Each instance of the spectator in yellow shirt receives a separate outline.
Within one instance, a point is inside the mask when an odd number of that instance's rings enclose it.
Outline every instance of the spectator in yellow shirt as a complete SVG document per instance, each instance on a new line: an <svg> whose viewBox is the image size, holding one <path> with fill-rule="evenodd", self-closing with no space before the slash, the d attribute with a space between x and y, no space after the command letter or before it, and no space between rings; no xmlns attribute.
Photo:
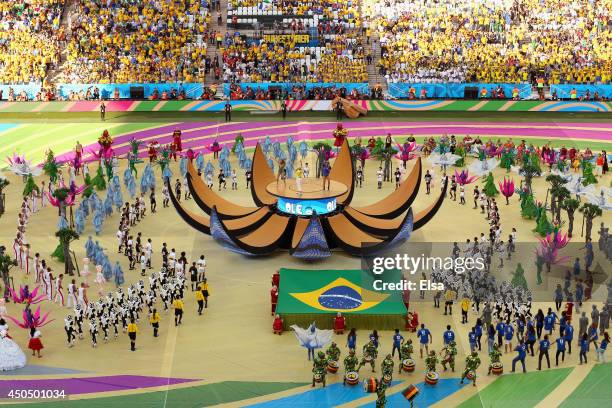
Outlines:
<svg viewBox="0 0 612 408"><path fill-rule="evenodd" d="M131 346L131 351L136 351L135 343L136 341L136 336L138 332L138 327L136 324L134 319L132 318L129 323L127 327L128 337L129 335Z"/></svg>

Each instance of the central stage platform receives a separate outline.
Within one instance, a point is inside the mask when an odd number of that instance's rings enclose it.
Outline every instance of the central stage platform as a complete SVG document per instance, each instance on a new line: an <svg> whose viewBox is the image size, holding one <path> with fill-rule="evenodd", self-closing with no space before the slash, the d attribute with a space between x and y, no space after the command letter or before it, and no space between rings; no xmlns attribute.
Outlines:
<svg viewBox="0 0 612 408"><path fill-rule="evenodd" d="M334 180L330 180L329 189L323 189L323 179L309 178L302 178L299 187L295 179L280 180L269 183L266 187L266 191L277 198L277 208L281 211L291 215L307 216L311 215L315 212L320 215L329 213L335 211L337 207L337 198L348 191L348 187L344 184Z"/></svg>
<svg viewBox="0 0 612 408"><path fill-rule="evenodd" d="M279 298L276 311L283 318L285 330L294 323L304 328L315 321L318 328L333 329L333 319L337 312L341 312L346 319L346 328L369 329L388 329L403 328L407 311L403 301L401 291L376 291L373 287L373 280L382 279L387 282L398 282L401 278L400 271L386 271L384 275L374 276L368 272L357 270L306 270L281 268L280 273Z"/></svg>

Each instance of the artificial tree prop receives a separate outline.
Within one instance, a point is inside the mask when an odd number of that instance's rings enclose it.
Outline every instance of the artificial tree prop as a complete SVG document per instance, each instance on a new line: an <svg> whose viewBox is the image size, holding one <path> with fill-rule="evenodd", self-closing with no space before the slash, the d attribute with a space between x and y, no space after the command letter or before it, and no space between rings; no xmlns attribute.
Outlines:
<svg viewBox="0 0 612 408"><path fill-rule="evenodd" d="M553 226L548 219L547 215L546 208L543 203L539 202L537 204L537 215L536 222L537 220L537 225L534 231L543 237L552 232Z"/></svg>
<svg viewBox="0 0 612 408"><path fill-rule="evenodd" d="M467 155L466 151L462 143L460 143L456 148L454 154L460 157L455 163L456 168L457 167L464 167L465 165L465 159Z"/></svg>
<svg viewBox="0 0 612 408"><path fill-rule="evenodd" d="M561 203L561 208L565 210L567 214L568 218L568 235L571 239L572 235L574 222L574 216L575 212L580 206L580 202L576 199L571 198L567 198Z"/></svg>
<svg viewBox="0 0 612 408"><path fill-rule="evenodd" d="M97 169L96 174L92 180L91 181L91 185L94 187L99 191L105 190L106 188L106 181L104 175L103 170L101 165L99 165Z"/></svg>
<svg viewBox="0 0 612 408"><path fill-rule="evenodd" d="M29 174L26 181L23 192L23 197L27 197L30 196L33 191L35 191L39 194L40 193L40 189L39 188L36 184L33 178L32 174Z"/></svg>
<svg viewBox="0 0 612 408"><path fill-rule="evenodd" d="M502 151L500 167L504 168L509 173L511 170L511 168L515 163L516 154L513 148L508 147L504 147Z"/></svg>
<svg viewBox="0 0 612 408"><path fill-rule="evenodd" d="M499 194L499 192L496 187L495 185L494 178L491 172L490 171L488 175L486 178L485 184L483 188L483 191L487 197L493 197Z"/></svg>
<svg viewBox="0 0 612 408"><path fill-rule="evenodd" d="M579 211L583 213L586 226L585 241L591 238L592 229L593 225L593 219L603 214L602 209L598 206L594 204L589 203L585 203L580 207Z"/></svg>
<svg viewBox="0 0 612 408"><path fill-rule="evenodd" d="M45 162L43 166L43 170L46 175L49 176L51 183L55 183L58 178L59 169L59 165L55 158L54 154L52 150L48 150L46 154L46 158Z"/></svg>
<svg viewBox="0 0 612 408"><path fill-rule="evenodd" d="M514 287L520 287L524 289L524 290L528 290L528 285L524 274L524 270L521 264L522 263L518 263L515 271L512 278L511 283Z"/></svg>
<svg viewBox="0 0 612 408"><path fill-rule="evenodd" d="M70 276L74 275L74 271L75 267L70 254L70 243L75 240L79 239L79 234L74 230L70 228L62 228L55 233L56 237L59 239L59 243L55 250L51 256L55 258L60 262L64 263L65 274Z"/></svg>
<svg viewBox="0 0 612 408"><path fill-rule="evenodd" d="M532 219L537 218L538 213L538 209L535 203L534 196L525 188L521 189L518 189L517 192L519 194L521 202L521 215L523 218Z"/></svg>
<svg viewBox="0 0 612 408"><path fill-rule="evenodd" d="M10 270L19 264L13 257L6 253L6 246L0 246L0 273L3 282L4 288L3 298L8 301L10 294Z"/></svg>
<svg viewBox="0 0 612 408"><path fill-rule="evenodd" d="M582 182L583 186L587 186L591 184L597 184L598 182L596 178L593 173L593 167L591 163L585 160L583 162L583 171Z"/></svg>
<svg viewBox="0 0 612 408"><path fill-rule="evenodd" d="M10 185L10 184L9 180L0 176L0 217L5 211L5 195L3 192L4 189Z"/></svg>
<svg viewBox="0 0 612 408"><path fill-rule="evenodd" d="M540 160L538 155L534 153L523 155L523 163L519 171L519 172L525 179L525 184L528 192L532 193L532 181L534 177L541 175L542 171L540 165Z"/></svg>

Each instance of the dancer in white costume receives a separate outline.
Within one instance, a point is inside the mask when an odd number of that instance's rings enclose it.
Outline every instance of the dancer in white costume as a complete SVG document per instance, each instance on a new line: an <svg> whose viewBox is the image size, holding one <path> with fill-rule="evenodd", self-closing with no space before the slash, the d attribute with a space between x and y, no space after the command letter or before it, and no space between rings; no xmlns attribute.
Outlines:
<svg viewBox="0 0 612 408"><path fill-rule="evenodd" d="M303 329L296 325L290 326L294 331L297 338L301 346L307 348L308 352L308 358L310 361L311 355L314 360L314 350L318 348L322 348L332 341L333 330L323 330L317 329L315 323L312 323L308 329Z"/></svg>
<svg viewBox="0 0 612 408"><path fill-rule="evenodd" d="M27 362L26 356L17 344L7 336L7 330L0 330L0 371L9 371L24 367Z"/></svg>
<svg viewBox="0 0 612 408"><path fill-rule="evenodd" d="M96 277L94 282L97 284L98 288L98 292L100 296L102 296L104 292L104 285L106 282L102 272L102 266L97 264L96 269Z"/></svg>

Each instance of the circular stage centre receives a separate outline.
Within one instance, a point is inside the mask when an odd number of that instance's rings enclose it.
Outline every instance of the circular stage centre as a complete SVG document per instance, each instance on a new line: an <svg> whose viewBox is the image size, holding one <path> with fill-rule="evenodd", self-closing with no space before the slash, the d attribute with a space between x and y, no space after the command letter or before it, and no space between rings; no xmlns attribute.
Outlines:
<svg viewBox="0 0 612 408"><path fill-rule="evenodd" d="M298 184L295 179L280 180L269 183L266 187L266 191L278 198L277 205L278 209L283 212L294 215L307 216L311 215L315 212L320 215L335 211L337 207L337 198L348 191L348 187L342 183L336 181L330 180L329 190L323 188L323 179L311 178L302 178L300 183Z"/></svg>

